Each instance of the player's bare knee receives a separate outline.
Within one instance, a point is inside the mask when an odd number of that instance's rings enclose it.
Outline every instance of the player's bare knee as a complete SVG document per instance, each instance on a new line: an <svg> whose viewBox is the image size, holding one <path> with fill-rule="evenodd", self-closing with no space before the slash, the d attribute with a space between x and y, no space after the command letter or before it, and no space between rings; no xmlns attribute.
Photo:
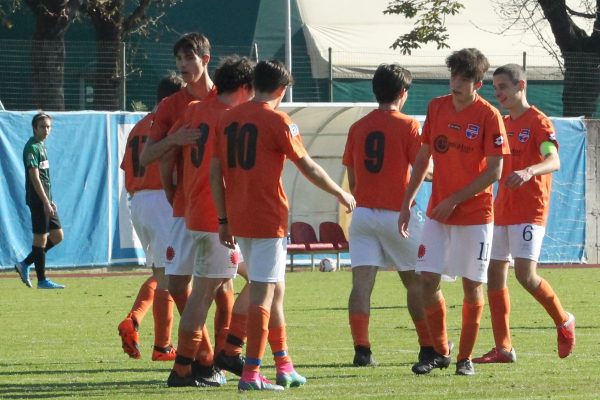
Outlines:
<svg viewBox="0 0 600 400"><path fill-rule="evenodd" d="M53 230L49 233L48 237L51 242L55 245L56 245L61 242L64 238L64 234L62 229L56 229L58 230Z"/></svg>

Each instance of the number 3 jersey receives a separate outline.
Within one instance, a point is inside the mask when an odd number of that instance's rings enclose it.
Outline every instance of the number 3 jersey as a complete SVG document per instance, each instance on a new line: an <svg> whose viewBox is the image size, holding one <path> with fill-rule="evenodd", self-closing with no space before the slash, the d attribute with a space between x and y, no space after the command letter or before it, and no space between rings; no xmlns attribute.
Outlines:
<svg viewBox="0 0 600 400"><path fill-rule="evenodd" d="M125 152L120 167L125 172L125 186L128 193L132 194L141 190L162 190L162 186L159 173L159 162L154 162L146 167L141 166L139 158L149 134L152 123L154 117L154 113L149 113L144 118L137 122L128 135Z"/></svg>
<svg viewBox="0 0 600 400"><path fill-rule="evenodd" d="M494 219L495 225L513 225L527 223L545 226L548 217L550 196L552 183L552 174L546 174L532 177L529 181L514 189L507 188L504 184L505 179L514 171L525 169L530 166L542 162L544 158L540 151L541 143L548 141L554 143L557 148L559 147L553 126L547 116L536 108L532 106L523 114L516 119L506 116L504 118L511 154L505 157L503 172L494 206Z"/></svg>
<svg viewBox="0 0 600 400"><path fill-rule="evenodd" d="M221 167L225 181L227 215L233 235L251 238L271 238L287 236L288 214L288 201L283 189L281 177L286 158L295 161L307 156L298 128L284 112L273 110L267 103L251 101L228 110L217 125L215 145L215 155L220 159Z"/></svg>
<svg viewBox="0 0 600 400"><path fill-rule="evenodd" d="M354 196L359 207L363 207L399 211L401 207L410 175L410 167L414 162L421 145L419 135L419 124L417 120L398 111L377 109L373 111L355 123L350 128L342 161L345 166L353 169L355 180Z"/></svg>
<svg viewBox="0 0 600 400"><path fill-rule="evenodd" d="M216 125L222 114L231 107L221 102L217 97L212 97L203 101L190 103L187 107L185 113L176 125L189 126L200 130L200 136L194 144L182 147L180 160L182 164L183 186L183 191L185 202L185 210L184 215L187 228L194 231L211 232L218 232L217 212L212 195L210 184L210 166L213 155L215 130Z"/></svg>

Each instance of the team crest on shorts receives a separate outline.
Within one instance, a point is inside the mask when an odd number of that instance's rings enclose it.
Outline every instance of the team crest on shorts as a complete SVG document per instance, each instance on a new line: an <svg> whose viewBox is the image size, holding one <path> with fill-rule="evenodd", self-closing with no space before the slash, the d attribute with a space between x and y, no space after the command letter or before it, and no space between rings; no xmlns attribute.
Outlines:
<svg viewBox="0 0 600 400"><path fill-rule="evenodd" d="M468 139L474 139L478 136L480 128L479 125L473 124L468 124L465 134Z"/></svg>
<svg viewBox="0 0 600 400"><path fill-rule="evenodd" d="M168 246L166 250L166 259L167 261L171 261L174 259L175 255L175 251L173 247L172 246Z"/></svg>
<svg viewBox="0 0 600 400"><path fill-rule="evenodd" d="M240 253L236 250L231 250L230 253L230 261L232 265L238 265L240 261Z"/></svg>
<svg viewBox="0 0 600 400"><path fill-rule="evenodd" d="M523 143L524 143L529 140L530 136L530 129L526 128L527 129L522 129L518 136L518 140Z"/></svg>
<svg viewBox="0 0 600 400"><path fill-rule="evenodd" d="M419 246L417 255L419 259L421 259L425 256L426 252L426 247L422 244L419 245Z"/></svg>

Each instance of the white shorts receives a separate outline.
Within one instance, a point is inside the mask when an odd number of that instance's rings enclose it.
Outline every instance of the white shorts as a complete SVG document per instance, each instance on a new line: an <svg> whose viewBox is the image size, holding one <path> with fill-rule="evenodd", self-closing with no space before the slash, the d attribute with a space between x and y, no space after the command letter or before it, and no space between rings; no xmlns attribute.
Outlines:
<svg viewBox="0 0 600 400"><path fill-rule="evenodd" d="M416 268L416 272L432 272L452 278L459 276L478 282L486 283L493 235L493 224L471 225L460 226L443 224L427 218L423 228L421 244L419 247Z"/></svg>
<svg viewBox="0 0 600 400"><path fill-rule="evenodd" d="M195 251L195 243L189 231L186 227L184 217L173 217L173 222L169 231L168 244L166 252L165 271L165 275L173 275L190 276L193 274L193 270Z"/></svg>
<svg viewBox="0 0 600 400"><path fill-rule="evenodd" d="M248 272L249 281L273 283L284 281L285 277L286 258L287 254L286 247L286 238L252 238L236 237L237 242L244 257Z"/></svg>
<svg viewBox="0 0 600 400"><path fill-rule="evenodd" d="M518 225L498 226L494 226L494 234L491 255L491 259L495 260L508 261L512 258L521 258L531 260L537 262L540 254L543 240L545 233L545 226L530 224L516 224Z"/></svg>
<svg viewBox="0 0 600 400"><path fill-rule="evenodd" d="M190 231L190 235L194 238L196 251L193 272L194 277L230 279L236 277L238 263L243 261L238 246L234 251L220 244L219 234L212 232Z"/></svg>
<svg viewBox="0 0 600 400"><path fill-rule="evenodd" d="M142 190L133 194L130 201L130 209L132 224L139 238L146 256L146 266L164 267L165 263L165 252L167 245L167 240L173 220L172 213L172 208L167 200L163 190Z"/></svg>
<svg viewBox="0 0 600 400"><path fill-rule="evenodd" d="M381 268L394 267L399 271L415 270L417 251L421 238L422 224L414 209L411 209L411 217L409 223L410 236L403 239L398 230L398 222L399 212L390 210L359 207L354 210L350 230L350 237L349 242L350 246L351 264L353 268L359 266L376 266Z"/></svg>

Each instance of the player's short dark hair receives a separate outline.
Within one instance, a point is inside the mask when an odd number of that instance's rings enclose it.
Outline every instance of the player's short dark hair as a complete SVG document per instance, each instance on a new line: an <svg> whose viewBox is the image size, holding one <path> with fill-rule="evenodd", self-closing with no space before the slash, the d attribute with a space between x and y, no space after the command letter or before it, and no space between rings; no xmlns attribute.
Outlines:
<svg viewBox="0 0 600 400"><path fill-rule="evenodd" d="M406 69L395 63L391 64L380 64L376 70L372 79L372 89L378 103L390 103L396 100L400 97L402 91L410 88L412 81L412 74Z"/></svg>
<svg viewBox="0 0 600 400"><path fill-rule="evenodd" d="M182 78L174 73L170 73L170 74L163 77L160 81L157 87L156 94L156 102L159 103L163 99L177 92L183 88L185 84Z"/></svg>
<svg viewBox="0 0 600 400"><path fill-rule="evenodd" d="M497 68L492 75L495 76L502 74L506 75L512 82L515 86L520 80L526 81L527 79L525 70L521 66L517 64L511 64L507 64Z"/></svg>
<svg viewBox="0 0 600 400"><path fill-rule="evenodd" d="M254 82L254 86L257 91L268 93L274 92L274 91L283 86L289 86L293 84L293 78L283 63L277 60L269 60L267 61L261 61L255 66Z"/></svg>
<svg viewBox="0 0 600 400"><path fill-rule="evenodd" d="M446 60L446 66L450 69L451 75L460 75L466 78L473 79L474 82L482 81L485 73L489 69L490 65L488 60L485 55L475 48L465 48L461 50L453 52Z"/></svg>
<svg viewBox="0 0 600 400"><path fill-rule="evenodd" d="M41 111L34 115L34 116L32 119L32 126L34 129L37 128L37 125L40 120L47 119L51 121L52 119L52 117L44 112Z"/></svg>
<svg viewBox="0 0 600 400"><path fill-rule="evenodd" d="M252 86L253 82L255 63L246 57L241 57L237 55L232 55L222 60L215 71L213 81L217 88L217 94L234 92L240 87L246 85Z"/></svg>
<svg viewBox="0 0 600 400"><path fill-rule="evenodd" d="M200 33L196 32L191 32L183 35L176 41L173 47L173 55L177 57L177 53L181 50L186 51L191 51L199 57L206 55L210 55L211 46L209 41L207 37Z"/></svg>

